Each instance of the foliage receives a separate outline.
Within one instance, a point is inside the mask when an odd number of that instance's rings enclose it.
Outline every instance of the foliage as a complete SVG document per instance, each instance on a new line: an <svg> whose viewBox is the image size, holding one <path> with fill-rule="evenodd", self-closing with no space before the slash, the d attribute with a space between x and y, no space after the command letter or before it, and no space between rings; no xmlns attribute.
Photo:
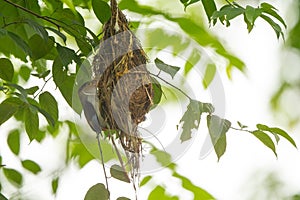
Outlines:
<svg viewBox="0 0 300 200"><path fill-rule="evenodd" d="M300 8L300 0L295 0L290 8L298 12L298 16L294 18L295 22L288 30L287 37L283 52L279 58L279 62L281 67L279 75L280 82L279 82L277 90L275 91L270 100L271 107L275 114L276 118L280 122L291 127L295 127L300 121L300 117L299 113L294 109L297 104L291 96L297 98L299 93L300 83L297 74L299 73L299 69L297 64L300 56L300 41L298 36L300 33L300 16L299 12Z"/></svg>
<svg viewBox="0 0 300 200"><path fill-rule="evenodd" d="M17 120L23 125L10 131L7 137L7 144L11 152L18 158L21 150L21 137L26 134L30 142L34 141L41 142L48 136L56 137L66 126L68 134L66 145L66 166L75 161L81 169L91 160L96 159L85 147L80 138L74 121L60 119L61 113L58 100L51 90L46 90L45 86L51 84L58 88L63 98L76 113L81 114L81 108L73 105L77 97L73 95L73 89L76 84L76 74L90 53L96 49L102 36L100 27L110 18L110 7L107 1L87 0L60 1L46 0L39 1L35 0L28 1L4 0L0 3L0 91L2 100L0 104L0 126L9 120ZM243 72L245 68L244 63L226 49L219 39L210 33L203 24L195 22L192 16L184 15L175 17L162 11L155 7L143 5L134 0L120 0L119 5L120 9L143 16L161 16L165 21L176 24L187 36L195 40L198 46L204 48L212 47L218 58L226 60L227 72L230 78L231 70L235 68ZM175 86L180 91L188 98L189 102L187 109L180 121L182 125L182 133L180 138L182 142L189 140L192 136L192 131L198 129L202 114L207 114L207 125L215 151L219 160L226 150L226 133L231 128L231 122L214 114L214 108L212 104L202 102L191 97ZM250 6L243 7L236 3L229 2L218 9L214 1L206 0L201 0L204 12L210 24L215 25L218 20L223 24L229 26L232 19L243 14L249 33L253 29L256 19L260 17L270 24L278 38L283 36L282 28L274 20L278 21L285 27L285 23L271 4L263 3L257 8ZM182 188L191 191L196 199L213 199L211 195L203 189L195 185L188 179L177 172L175 164L170 164L171 160L170 155L163 151L159 151L153 146L151 152L162 166L167 165L173 176L182 182ZM268 134L273 135L278 143L280 136L288 140L292 145L296 147L294 140L282 129L274 128L259 124L256 131L247 131L243 125L237 130L249 132L255 136L276 154L276 146ZM159 76L161 72L168 73L173 79L182 67L168 64L157 58L154 60L159 74L153 74L154 81L155 98L154 102L158 104L163 96L163 83L174 86ZM150 41L154 42L157 37L165 36L166 44L157 43L155 47L161 50L169 46L173 47L175 55L187 51L188 44L184 45L172 43L168 34L161 28L149 33ZM17 188L21 188L25 178L22 172L4 165L0 156L1 172L10 183ZM101 183L91 186L84 199L94 199L94 195L102 194L103 199L109 199L110 191ZM208 63L205 72L202 82L204 88L208 88L215 76L217 69L217 63ZM201 54L195 49L189 54L189 60L184 63L184 74L186 77L196 63L201 60ZM22 168L35 175L43 170L38 162L29 159L19 160ZM86 18L82 14L82 10L93 11L99 23L99 29L95 32L86 26ZM163 186L157 185L150 194L148 199L155 199L163 197L167 199L178 199L178 197L169 195ZM110 170L111 176L122 181L131 182L119 165L113 165ZM53 194L57 194L60 179L57 175L53 175L51 185ZM200 0L179 0L188 13L187 8L193 4L200 3ZM152 176L147 176L141 182L140 186L144 186L151 182ZM0 193L2 199L7 199ZM126 199L125 196L118 199ZM5 189L0 187L0 191Z"/></svg>

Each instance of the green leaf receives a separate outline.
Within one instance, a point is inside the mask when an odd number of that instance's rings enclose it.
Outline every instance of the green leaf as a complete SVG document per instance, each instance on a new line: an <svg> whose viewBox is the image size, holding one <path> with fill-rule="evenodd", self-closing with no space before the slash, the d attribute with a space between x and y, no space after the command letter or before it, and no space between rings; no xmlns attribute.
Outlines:
<svg viewBox="0 0 300 200"><path fill-rule="evenodd" d="M206 14L210 23L211 19L211 18L214 12L217 10L216 5L214 0L201 0L205 10Z"/></svg>
<svg viewBox="0 0 300 200"><path fill-rule="evenodd" d="M180 2L184 4L188 2L190 0L179 0L182 1Z"/></svg>
<svg viewBox="0 0 300 200"><path fill-rule="evenodd" d="M118 197L117 200L132 200L126 197Z"/></svg>
<svg viewBox="0 0 300 200"><path fill-rule="evenodd" d="M169 74L173 78L180 69L179 67L175 66L169 65L160 60L161 59L156 58L154 61L157 68Z"/></svg>
<svg viewBox="0 0 300 200"><path fill-rule="evenodd" d="M82 168L90 161L94 159L95 159L81 142L73 142L71 148L71 157L76 158L78 158L78 163L80 167L81 168ZM77 130L75 130L74 129L73 134L77 134ZM75 127L74 127L75 129L77 128ZM70 123L69 126L70 128ZM68 154L67 156L69 156Z"/></svg>
<svg viewBox="0 0 300 200"><path fill-rule="evenodd" d="M152 81L152 86L154 94L153 97L152 101L153 101L154 106L158 105L160 103L163 92L160 84L155 78L151 77Z"/></svg>
<svg viewBox="0 0 300 200"><path fill-rule="evenodd" d="M117 165L112 165L114 166L111 166L110 170L111 176L121 181L123 181L129 183L130 183L130 180L126 171L124 171L122 167Z"/></svg>
<svg viewBox="0 0 300 200"><path fill-rule="evenodd" d="M37 174L41 171L41 167L35 162L31 160L25 160L23 161L22 162L22 166L26 169L33 173L33 174Z"/></svg>
<svg viewBox="0 0 300 200"><path fill-rule="evenodd" d="M72 62L72 61L77 59L77 55L76 55L75 51L69 48L61 46L62 45L60 45L58 43L56 48L58 52L59 56L60 59L63 66L66 66Z"/></svg>
<svg viewBox="0 0 300 200"><path fill-rule="evenodd" d="M50 74L51 70L46 70L48 71L45 71L41 73L30 74L33 76L44 79Z"/></svg>
<svg viewBox="0 0 300 200"><path fill-rule="evenodd" d="M50 114L43 109L38 106L34 106L36 105L32 106L35 108L45 117L49 124L50 125L53 127L55 127L55 124L56 122Z"/></svg>
<svg viewBox="0 0 300 200"><path fill-rule="evenodd" d="M108 190L105 188L104 184L101 184L99 183L95 185L90 188L87 192L84 198L84 200L108 200L110 195Z"/></svg>
<svg viewBox="0 0 300 200"><path fill-rule="evenodd" d="M53 179L52 180L51 184L52 188L52 193L55 194L57 193L58 186L59 182L59 178L58 177Z"/></svg>
<svg viewBox="0 0 300 200"><path fill-rule="evenodd" d="M259 130L264 131L268 131L273 134L276 140L277 143L277 145L280 139L280 137L275 133L270 132L271 130L271 128L266 125L261 124L257 124L256 126Z"/></svg>
<svg viewBox="0 0 300 200"><path fill-rule="evenodd" d="M214 20L219 18L222 23L224 20L229 21L244 13L245 11L244 9L235 7L228 5L224 5L219 11L215 11L212 16L213 21Z"/></svg>
<svg viewBox="0 0 300 200"><path fill-rule="evenodd" d="M92 47L88 41L83 39L77 38L75 38L77 44L79 48L84 55L87 55L92 52Z"/></svg>
<svg viewBox="0 0 300 200"><path fill-rule="evenodd" d="M55 138L60 132L60 126L61 124L58 120L55 124L55 126L54 126L51 125L47 126L47 132L51 134L50 135L54 137Z"/></svg>
<svg viewBox="0 0 300 200"><path fill-rule="evenodd" d="M109 5L105 2L101 0L92 0L92 7L95 14L99 21L103 24L108 21L111 16L111 10Z"/></svg>
<svg viewBox="0 0 300 200"><path fill-rule="evenodd" d="M182 187L187 190L192 192L194 195L194 199L201 200L210 200L217 199L210 194L208 192L192 183L189 179L175 172L173 173L173 177L175 177L181 180L182 182Z"/></svg>
<svg viewBox="0 0 300 200"><path fill-rule="evenodd" d="M183 128L183 130L180 138L182 142L189 140L191 138L192 130L193 129L198 129L200 123L201 115L203 112L207 112L209 113L213 112L213 108L214 109L212 105L207 103L203 103L195 100L190 100L190 102L188 106L187 105L187 110L184 114L180 121L180 123L183 122L182 130Z"/></svg>
<svg viewBox="0 0 300 200"><path fill-rule="evenodd" d="M143 178L142 181L141 181L139 186L141 187L147 184L152 178L152 176L147 176Z"/></svg>
<svg viewBox="0 0 300 200"><path fill-rule="evenodd" d="M225 153L226 149L226 134L229 129L231 126L231 122L225 119L223 119L215 115L208 115L207 118L207 125L212 143L214 146L214 148L218 158L218 162L220 160L221 156Z"/></svg>
<svg viewBox="0 0 300 200"><path fill-rule="evenodd" d="M37 138L39 136L37 136L39 129L39 120L37 112L33 112L29 107L27 107L24 112L24 115L23 120L25 123L25 129L28 136L30 140L31 141Z"/></svg>
<svg viewBox="0 0 300 200"><path fill-rule="evenodd" d="M215 110L214 106L210 103L202 103L202 108L203 112L207 113L212 114Z"/></svg>
<svg viewBox="0 0 300 200"><path fill-rule="evenodd" d="M40 35L36 34L29 39L29 46L32 52L32 59L35 60L36 60L43 57L49 53L54 46L54 42L50 39L46 40L44 40Z"/></svg>
<svg viewBox="0 0 300 200"><path fill-rule="evenodd" d="M27 94L26 89L25 89L21 86L17 84L11 83L5 83L4 85L18 90L21 94L20 99L25 102L26 102Z"/></svg>
<svg viewBox="0 0 300 200"><path fill-rule="evenodd" d="M148 197L148 200L156 200L160 199L167 200L179 200L179 198L175 196L173 197L170 196L165 193L165 189L161 186L159 186L159 185L155 187L151 192Z"/></svg>
<svg viewBox="0 0 300 200"><path fill-rule="evenodd" d="M67 70L65 70L62 64L60 59L55 59L54 63L53 61L52 71L53 79L56 85L59 89L65 99L70 106L72 107L73 101L73 88L75 84L75 75L73 74L68 74ZM73 109L78 113L80 113L82 111L78 109L80 108L74 107Z"/></svg>
<svg viewBox="0 0 300 200"><path fill-rule="evenodd" d="M32 60L32 68L35 69L38 74L42 74L48 70L47 65L47 60L43 58L36 60ZM38 77L40 77L39 75Z"/></svg>
<svg viewBox="0 0 300 200"><path fill-rule="evenodd" d="M81 16L79 12L75 12L67 8L63 8L65 9L59 9L54 12L52 16L52 17L56 19L57 23L61 26L63 30L75 38L83 40L86 40L86 36L85 38L87 32L84 24L85 24L83 17Z"/></svg>
<svg viewBox="0 0 300 200"><path fill-rule="evenodd" d="M35 86L25 89L27 94L30 95L34 95L35 92L38 91L39 87L38 86Z"/></svg>
<svg viewBox="0 0 300 200"><path fill-rule="evenodd" d="M25 81L28 81L30 77L31 70L28 66L24 65L23 65L20 67L19 74Z"/></svg>
<svg viewBox="0 0 300 200"><path fill-rule="evenodd" d="M252 25L254 25L254 23L258 16L259 17L262 13L262 12L260 8L255 8L251 6L247 5L249 6L246 6L245 13L245 15L247 19L251 24Z"/></svg>
<svg viewBox="0 0 300 200"><path fill-rule="evenodd" d="M3 168L3 172L6 178L14 185L18 187L22 187L21 186L23 182L23 179L22 174L14 169L8 168Z"/></svg>
<svg viewBox="0 0 300 200"><path fill-rule="evenodd" d="M170 165L171 162L172 164L172 159L170 154L169 154L165 151L163 151L153 147L150 153L154 156L155 156L156 160L160 165L161 163L161 166L165 166L163 167Z"/></svg>
<svg viewBox="0 0 300 200"><path fill-rule="evenodd" d="M27 43L19 36L12 32L8 31L8 33L7 31L8 35L15 43L17 45L23 50L25 54L31 56L32 54L32 53Z"/></svg>
<svg viewBox="0 0 300 200"><path fill-rule="evenodd" d="M72 0L60 0L67 5L75 14L76 12L76 10Z"/></svg>
<svg viewBox="0 0 300 200"><path fill-rule="evenodd" d="M56 99L48 92L43 92L39 97L39 102L42 109L49 113L52 118L53 118L54 122L57 122L58 120L58 105ZM48 121L50 125L51 123L52 125L51 121ZM46 119L49 120L51 119Z"/></svg>
<svg viewBox="0 0 300 200"><path fill-rule="evenodd" d="M61 32L53 28L49 27L45 27L45 29L47 29L51 31L61 38L62 39L64 43L66 43L67 37Z"/></svg>
<svg viewBox="0 0 300 200"><path fill-rule="evenodd" d="M12 81L14 73L14 69L13 65L10 60L9 60L5 58L0 58L0 78L7 81Z"/></svg>
<svg viewBox="0 0 300 200"><path fill-rule="evenodd" d="M258 130L254 131L251 133L257 138L266 146L270 148L274 153L277 158L276 148L274 142L272 140L269 135L268 136L265 132Z"/></svg>
<svg viewBox="0 0 300 200"><path fill-rule="evenodd" d="M256 125L258 129L263 131L267 131L275 135L279 135L283 137L287 140L296 148L297 148L297 146L295 142L292 138L293 137L290 137L288 133L281 129L276 127L269 127L266 125L260 124L258 124Z"/></svg>
<svg viewBox="0 0 300 200"><path fill-rule="evenodd" d="M279 38L281 35L284 40L284 35L280 26L276 23L269 17L263 14L261 16L262 20L263 19L270 24L273 29L275 32L278 39L279 39Z"/></svg>
<svg viewBox="0 0 300 200"><path fill-rule="evenodd" d="M262 12L268 14L272 16L282 23L283 24L286 29L287 27L287 26L282 17L276 12L277 10L277 9L273 7L273 6L269 4L264 2L265 3L263 3L260 5Z"/></svg>
<svg viewBox="0 0 300 200"><path fill-rule="evenodd" d="M42 130L38 130L36 136L35 140L40 143L41 143L41 142L46 136L46 130L40 131Z"/></svg>
<svg viewBox="0 0 300 200"><path fill-rule="evenodd" d="M287 140L296 148L297 148L297 146L294 140L283 130L279 128L273 127L275 128L270 128L270 131L271 133L279 135L283 137Z"/></svg>
<svg viewBox="0 0 300 200"><path fill-rule="evenodd" d="M7 143L11 151L12 152L16 155L18 155L20 150L20 134L19 130L13 130L12 132L11 130L7 138Z"/></svg>
<svg viewBox="0 0 300 200"><path fill-rule="evenodd" d="M186 10L187 6L191 5L200 1L201 0L180 0L181 2L181 4L182 2L185 7Z"/></svg>
<svg viewBox="0 0 300 200"><path fill-rule="evenodd" d="M5 99L0 105L0 114L1 112L0 119L0 125L1 125L14 115L18 110L20 106L22 103L19 98L13 97L12 97Z"/></svg>
<svg viewBox="0 0 300 200"><path fill-rule="evenodd" d="M38 35L40 35L41 38L43 38L43 40L48 41L48 34L44 27L40 25L40 24L35 21L30 19L26 19L25 22L27 22L30 27L34 30L35 30Z"/></svg>
<svg viewBox="0 0 300 200"><path fill-rule="evenodd" d="M0 193L0 200L8 200L4 195ZM1 186L0 188L1 190Z"/></svg>
<svg viewBox="0 0 300 200"><path fill-rule="evenodd" d="M242 129L249 127L247 126L242 124L241 122L237 121L238 126Z"/></svg>
<svg viewBox="0 0 300 200"><path fill-rule="evenodd" d="M203 80L202 82L205 89L208 88L208 87L214 78L214 77L216 73L216 65L214 64L208 64L206 68L206 69Z"/></svg>
<svg viewBox="0 0 300 200"><path fill-rule="evenodd" d="M187 61L184 67L184 75L187 75L191 70L197 63L201 58L200 52L198 50L194 49L187 60Z"/></svg>

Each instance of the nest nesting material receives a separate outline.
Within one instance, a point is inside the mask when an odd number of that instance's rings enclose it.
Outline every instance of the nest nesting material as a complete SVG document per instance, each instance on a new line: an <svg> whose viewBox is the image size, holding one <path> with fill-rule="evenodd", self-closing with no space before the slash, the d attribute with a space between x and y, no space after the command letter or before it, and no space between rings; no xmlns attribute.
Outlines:
<svg viewBox="0 0 300 200"><path fill-rule="evenodd" d="M118 7L115 0L111 0L111 7L112 15L108 22L104 25L103 32L104 34L99 46L99 50L95 56L93 62L93 79L97 81L97 92L96 96L98 103L99 114L104 122L101 126L104 129L116 130L122 147L125 151L131 164L131 167L135 170L139 170L139 162L142 146L142 140L137 130L138 124L145 120L145 114L148 113L152 104L153 94L151 79L149 73L146 68L147 57L139 41L129 28L127 19Z"/></svg>

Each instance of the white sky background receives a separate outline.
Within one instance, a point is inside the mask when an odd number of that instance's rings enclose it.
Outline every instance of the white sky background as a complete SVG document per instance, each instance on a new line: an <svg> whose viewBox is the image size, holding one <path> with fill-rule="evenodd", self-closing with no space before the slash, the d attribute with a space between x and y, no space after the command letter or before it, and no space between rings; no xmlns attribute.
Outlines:
<svg viewBox="0 0 300 200"><path fill-rule="evenodd" d="M213 152L203 160L199 160L200 146L207 133L204 124L198 134L193 136L195 140L191 148L177 162L180 173L191 179L193 183L205 189L220 200L233 200L246 199L249 192L264 190L261 186L253 189L251 181L259 181L260 177L257 171L274 172L279 175L283 182L283 191L286 195L300 192L300 153L282 138L277 146L278 160L272 152L259 141L249 134L230 130L227 136L227 151L218 163L217 158ZM280 62L280 55L282 51L281 40L277 40L274 31L264 22L258 20L251 34L247 33L246 26L240 18L231 23L232 25L228 28L219 25L210 29L226 42L229 49L246 63L248 71L246 76L238 71L233 72L232 82L226 78L224 69L219 68L226 96L226 118L233 122L238 120L254 129L256 123L263 123L273 126L283 126L280 122L274 120L269 109L269 99L278 81ZM99 163L92 162L79 172L74 165L64 174L56 200L72 199L77 200L83 199L85 193L93 184L104 181L102 169ZM32 158L39 163L43 163L43 169L54 169L63 156L63 152L56 148L56 142L65 139L63 135L55 141L49 138L41 146L33 142L31 145L24 144L23 158ZM31 197L53 199L53 197L46 198L50 193L49 174L40 174L43 178L37 180L29 176L25 192ZM181 183L170 176L169 171L163 170L153 174L156 178L150 183L154 188L156 183L161 183L167 186L169 192L174 195L180 195L186 200L192 197L189 192L179 191L177 186ZM133 189L126 184L110 181L110 187L113 198L126 194ZM287 2L276 6L285 14L288 23L293 23L291 15L287 16ZM289 130L298 145L300 145L299 127L294 130ZM6 143L1 136L0 145L1 151L4 155L8 153L8 149L2 148ZM150 190L143 187L140 191L141 200L145 198ZM0 128L2 135L4 130L14 125L9 122ZM15 159L9 159L4 163L8 165L14 163ZM63 105L62 109L69 113L70 109ZM170 118L173 114L170 108L167 112ZM277 1L272 3L276 5Z"/></svg>

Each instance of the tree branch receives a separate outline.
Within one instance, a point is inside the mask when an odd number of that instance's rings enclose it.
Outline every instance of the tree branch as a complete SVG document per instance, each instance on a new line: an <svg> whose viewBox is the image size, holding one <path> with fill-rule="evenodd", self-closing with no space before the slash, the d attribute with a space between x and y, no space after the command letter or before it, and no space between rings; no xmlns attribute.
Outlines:
<svg viewBox="0 0 300 200"><path fill-rule="evenodd" d="M2 0L9 4L19 9L23 10L23 11L28 13L36 17L46 21L56 26L57 26L58 30L60 27L61 26L47 17L46 16L42 16L30 10L15 3L10 1L11 0Z"/></svg>

